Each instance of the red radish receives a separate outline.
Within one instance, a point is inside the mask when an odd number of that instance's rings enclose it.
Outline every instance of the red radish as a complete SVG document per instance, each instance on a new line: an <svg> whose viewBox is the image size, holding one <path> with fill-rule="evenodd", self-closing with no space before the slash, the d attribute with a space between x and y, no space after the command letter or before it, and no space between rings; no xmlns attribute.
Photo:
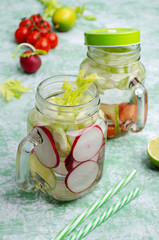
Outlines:
<svg viewBox="0 0 159 240"><path fill-rule="evenodd" d="M55 145L51 134L49 130L46 128L42 126L39 126L34 128L36 129L38 136L37 136L38 138L40 134L41 140L42 142L34 147L34 151L37 157L41 163L42 164L46 167L49 168L54 168L58 166L60 161L59 155L57 149Z"/></svg>
<svg viewBox="0 0 159 240"><path fill-rule="evenodd" d="M101 128L97 125L93 125L84 129L81 133L81 135L76 137L72 147L72 153L74 160L81 162L84 161L89 160L95 156L99 151L102 145L103 141L103 133Z"/></svg>
<svg viewBox="0 0 159 240"><path fill-rule="evenodd" d="M73 162L74 160L72 156L72 153L71 153L66 157L65 162L65 166L68 172L72 171L73 167Z"/></svg>
<svg viewBox="0 0 159 240"><path fill-rule="evenodd" d="M65 166L68 172L72 171L73 169L74 168L81 163L76 161L75 161L72 156L72 153L70 153L68 157L67 155L67 158L65 160Z"/></svg>
<svg viewBox="0 0 159 240"><path fill-rule="evenodd" d="M90 188L95 181L98 175L99 170L99 166L97 162L91 161L89 160L81 163L77 166L69 173L67 175L65 181L65 183L67 187L71 192L76 193L80 193Z"/></svg>
<svg viewBox="0 0 159 240"><path fill-rule="evenodd" d="M21 55L20 60L20 64L22 68L23 68L25 72L29 73L33 73L37 71L40 68L41 64L41 60L39 56L37 55L32 55L28 57L22 57ZM23 54L29 53L33 53L33 51L29 50L25 51Z"/></svg>
<svg viewBox="0 0 159 240"><path fill-rule="evenodd" d="M53 170L55 173L63 176L66 176L68 172L65 166L65 162L60 161L59 165L55 168Z"/></svg>
<svg viewBox="0 0 159 240"><path fill-rule="evenodd" d="M98 161L98 158L99 158L99 152L93 157L90 160L92 160L92 161ZM99 150L100 151L100 150Z"/></svg>
<svg viewBox="0 0 159 240"><path fill-rule="evenodd" d="M41 64L41 60L39 56L39 54L46 54L46 51L38 49L34 49L36 48L32 45L28 43L20 43L16 48L13 56L15 59L15 56L19 48L23 46L24 47L28 47L32 50L30 50L23 52L24 53L20 55L20 64L22 68L23 68L25 72L29 73L33 73L37 71L40 68Z"/></svg>

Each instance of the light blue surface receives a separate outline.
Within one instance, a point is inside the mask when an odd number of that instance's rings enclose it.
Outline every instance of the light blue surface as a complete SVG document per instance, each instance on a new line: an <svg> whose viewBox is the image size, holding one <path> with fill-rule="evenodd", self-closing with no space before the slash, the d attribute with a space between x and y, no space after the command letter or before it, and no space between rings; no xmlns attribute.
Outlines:
<svg viewBox="0 0 159 240"><path fill-rule="evenodd" d="M158 202L159 196L158 186L159 178L159 173L158 169L150 163L146 151L148 141L153 137L159 135L159 56L159 47L158 43L159 35L158 25L159 19L159 4L158 0L150 1L132 1L120 0L107 1L103 0L93 1L62 1L67 5L75 6L79 5L86 4L86 14L92 14L98 17L96 21L87 21L83 19L78 19L73 29L66 33L57 33L59 38L59 43L57 48L51 51L45 56L41 57L43 63L41 67L35 74L30 75L24 74L19 65L18 60L15 62L12 58L12 53L17 45L14 40L14 32L18 25L21 18L26 17L38 12L43 13L43 6L38 1L34 0L20 1L7 0L0 4L1 19L0 72L0 84L6 79L16 79L21 80L22 84L33 88L34 90L25 94L19 99L14 99L8 103L0 97L0 239L5 240L47 240L54 237L66 224L70 223L73 219L107 191L131 170L137 169L138 173L134 180L120 192L110 200L95 213L96 216L130 190L137 186L141 189L140 195L134 200L104 223L96 229L87 235L84 239L91 240L111 239L112 240L157 240L159 235L159 216L158 218L159 206ZM59 203L40 193L25 193L17 187L15 178L16 174L16 153L17 147L22 138L26 135L26 121L28 113L34 105L34 100L35 90L38 84L44 79L52 75L63 74L77 74L81 62L86 56L87 49L84 45L84 31L99 28L109 28L112 27L133 27L141 29L141 60L144 64L147 72L145 85L148 90L149 98L149 108L146 128L141 132L136 134L130 133L118 139L110 140L106 143L105 165L103 177L100 183L90 194L76 201L65 203ZM90 219L95 218L92 215ZM85 222L89 222L88 218Z"/></svg>

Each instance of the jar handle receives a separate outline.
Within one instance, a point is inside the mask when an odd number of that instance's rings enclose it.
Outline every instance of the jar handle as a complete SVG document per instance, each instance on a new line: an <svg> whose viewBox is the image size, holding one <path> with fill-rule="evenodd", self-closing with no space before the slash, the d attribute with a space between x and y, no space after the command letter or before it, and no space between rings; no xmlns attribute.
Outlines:
<svg viewBox="0 0 159 240"><path fill-rule="evenodd" d="M29 160L32 153L33 155L33 150L35 146L39 144L42 140L40 134L39 136L38 132L36 128L34 128L20 143L18 147L16 161L16 171L17 183L19 187L26 191L30 191L35 190L40 188L40 187L35 178L33 178L30 172L29 167Z"/></svg>
<svg viewBox="0 0 159 240"><path fill-rule="evenodd" d="M133 89L132 98L136 98L135 99L137 106L137 115L135 123L134 122L131 126L131 131L136 132L140 131L144 128L146 121L147 117L148 103L148 94L146 89L140 81L136 78L135 78L131 81L130 85Z"/></svg>

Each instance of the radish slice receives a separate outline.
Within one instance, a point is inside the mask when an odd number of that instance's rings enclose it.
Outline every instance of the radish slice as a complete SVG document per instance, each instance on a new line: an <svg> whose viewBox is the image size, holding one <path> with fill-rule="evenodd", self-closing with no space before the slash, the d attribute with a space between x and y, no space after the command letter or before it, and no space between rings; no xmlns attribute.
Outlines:
<svg viewBox="0 0 159 240"><path fill-rule="evenodd" d="M81 163L76 161L75 161L72 156L72 152L65 160L65 166L68 172L71 172L73 169L74 168Z"/></svg>
<svg viewBox="0 0 159 240"><path fill-rule="evenodd" d="M56 174L64 176L66 176L68 172L65 166L65 162L60 161L60 165L59 163L58 167L54 168L53 170Z"/></svg>
<svg viewBox="0 0 159 240"><path fill-rule="evenodd" d="M98 175L99 169L99 167L98 163L90 160L81 163L77 166L66 176L65 183L67 187L71 192L76 193L80 193L90 188L95 181Z"/></svg>
<svg viewBox="0 0 159 240"><path fill-rule="evenodd" d="M65 160L65 166L68 172L72 171L73 167L73 164L74 160L72 156L72 153L70 153Z"/></svg>
<svg viewBox="0 0 159 240"><path fill-rule="evenodd" d="M97 162L99 157L100 151L99 149L99 151L95 156L90 159L90 160L95 161Z"/></svg>
<svg viewBox="0 0 159 240"><path fill-rule="evenodd" d="M41 139L42 142L40 144L36 145L35 144L34 150L36 155L38 159L45 167L50 168L54 168L58 166L60 161L58 152L53 140L52 136L49 130L46 128L42 126L38 126L37 128L36 126L37 134L40 135Z"/></svg>
<svg viewBox="0 0 159 240"><path fill-rule="evenodd" d="M93 126L86 128L82 131L81 135L77 137L76 138L73 144L72 149L72 153L74 160L81 162L84 161L89 160L95 156L99 151L102 145L103 141L103 133L100 127L96 125L93 125Z"/></svg>

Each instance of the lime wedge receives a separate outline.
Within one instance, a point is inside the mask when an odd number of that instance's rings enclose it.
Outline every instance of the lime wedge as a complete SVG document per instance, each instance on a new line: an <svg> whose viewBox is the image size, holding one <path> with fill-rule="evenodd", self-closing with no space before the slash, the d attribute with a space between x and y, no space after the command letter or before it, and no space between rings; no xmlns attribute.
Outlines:
<svg viewBox="0 0 159 240"><path fill-rule="evenodd" d="M147 151L150 159L152 163L159 167L159 137L156 137L154 138L148 142Z"/></svg>
<svg viewBox="0 0 159 240"><path fill-rule="evenodd" d="M54 189L56 186L56 181L57 183L56 177L52 169L47 168L40 163L40 162L35 155L36 154L31 154L29 161L29 166L30 172L32 176L37 183L37 188L42 188L42 190L46 191L50 191Z"/></svg>

